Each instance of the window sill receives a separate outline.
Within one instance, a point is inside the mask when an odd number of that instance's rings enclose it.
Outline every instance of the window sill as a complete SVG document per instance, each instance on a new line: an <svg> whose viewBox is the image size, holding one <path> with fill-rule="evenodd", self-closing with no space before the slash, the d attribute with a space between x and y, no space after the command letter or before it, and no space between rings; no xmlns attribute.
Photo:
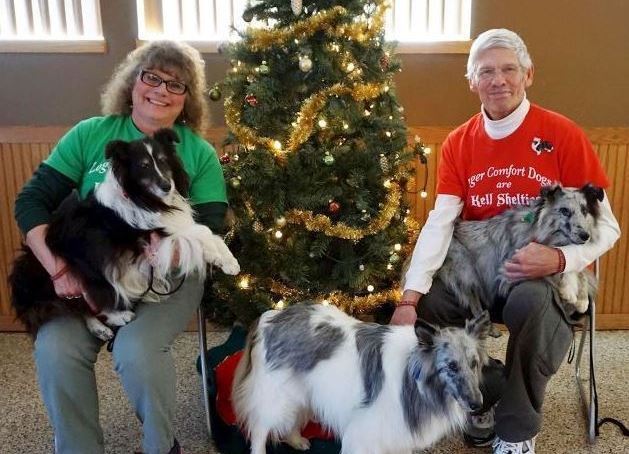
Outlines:
<svg viewBox="0 0 629 454"><path fill-rule="evenodd" d="M2 39L0 42L0 53L105 53L107 48L105 39L82 40L6 40Z"/></svg>
<svg viewBox="0 0 629 454"><path fill-rule="evenodd" d="M472 41L470 39L465 41L446 41L424 42L398 42L395 51L396 54L469 54Z"/></svg>

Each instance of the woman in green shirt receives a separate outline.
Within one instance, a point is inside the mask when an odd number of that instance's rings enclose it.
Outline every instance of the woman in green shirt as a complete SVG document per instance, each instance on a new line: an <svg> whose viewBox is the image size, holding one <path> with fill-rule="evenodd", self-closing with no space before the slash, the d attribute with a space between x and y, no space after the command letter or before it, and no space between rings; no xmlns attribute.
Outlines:
<svg viewBox="0 0 629 454"><path fill-rule="evenodd" d="M104 154L105 144L114 139L129 141L152 135L158 128L172 127L181 139L177 151L190 178L190 201L197 213L197 220L215 231L220 230L227 207L225 186L221 167L214 150L200 135L209 114L204 92L206 88L203 59L197 50L182 43L163 41L150 43L131 52L116 70L102 94L103 116L88 119L79 123L64 136L26 184L16 199L15 214L27 244L51 276L65 267L64 260L53 255L46 245L45 236L51 213L74 188L83 197L103 180L108 167ZM114 365L144 430L143 449L146 454L179 453L180 449L174 435L173 420L175 412L175 371L170 349L175 337L184 330L201 300L204 283L188 278L184 285L164 303L139 304L136 310L136 319L119 330L113 350ZM72 317L55 318L41 327L35 339L35 359L42 396L54 429L56 453L104 453L103 433L99 424L98 403L94 366L103 342L91 335L81 319ZM69 272L54 280L55 291L59 297L70 299L84 295L80 281Z"/></svg>

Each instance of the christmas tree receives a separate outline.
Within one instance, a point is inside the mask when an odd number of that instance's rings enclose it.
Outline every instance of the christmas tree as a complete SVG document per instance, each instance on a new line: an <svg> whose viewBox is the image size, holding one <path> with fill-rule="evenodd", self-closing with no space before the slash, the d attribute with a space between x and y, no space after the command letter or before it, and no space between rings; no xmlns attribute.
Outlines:
<svg viewBox="0 0 629 454"><path fill-rule="evenodd" d="M373 313L399 299L399 281L405 257L411 252L418 231L403 200L414 154L425 160L421 142L408 149L403 113L394 93L393 76L399 69L390 45L385 43L383 27L387 4L381 0L268 0L251 3L243 14L244 21L267 25L245 29L241 40L226 49L232 67L224 83L226 121L229 133L221 160L227 180L229 200L235 214L235 224L226 238L244 270L235 278L217 276L208 299L215 312L226 309L248 322L264 311L306 300L337 305L350 314ZM218 86L210 94L213 100L221 96Z"/></svg>

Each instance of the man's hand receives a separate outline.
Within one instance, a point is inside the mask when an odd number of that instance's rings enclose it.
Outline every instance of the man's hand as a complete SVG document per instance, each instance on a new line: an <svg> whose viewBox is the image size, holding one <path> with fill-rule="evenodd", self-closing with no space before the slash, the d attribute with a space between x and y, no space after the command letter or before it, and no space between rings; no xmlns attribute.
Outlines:
<svg viewBox="0 0 629 454"><path fill-rule="evenodd" d="M422 295L421 293L413 290L406 289L403 294L400 303L395 310L390 321L390 324L397 325L414 325L417 318L416 307Z"/></svg>
<svg viewBox="0 0 629 454"><path fill-rule="evenodd" d="M398 306L395 310L391 318L390 323L392 325L414 325L417 318L416 309L415 307L409 305L407 306Z"/></svg>
<svg viewBox="0 0 629 454"><path fill-rule="evenodd" d="M511 259L504 263L505 275L509 280L516 281L539 278L553 274L557 272L559 265L559 258L556 249L533 242L532 242L522 248L517 250Z"/></svg>

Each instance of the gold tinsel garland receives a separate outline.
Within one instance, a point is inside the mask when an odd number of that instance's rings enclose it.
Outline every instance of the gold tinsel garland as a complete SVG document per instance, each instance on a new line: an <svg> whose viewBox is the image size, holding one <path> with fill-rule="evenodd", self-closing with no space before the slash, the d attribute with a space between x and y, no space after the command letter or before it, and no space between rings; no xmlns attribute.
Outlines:
<svg viewBox="0 0 629 454"><path fill-rule="evenodd" d="M391 182L385 205L377 217L364 228L355 228L342 223L332 224L330 217L320 214L315 216L311 211L295 210L289 211L286 215L286 220L290 223L294 224L303 223L308 231L312 231L321 232L329 236L351 240L358 240L368 235L372 235L384 229L388 225L398 209L400 204L401 192L399 187L396 183Z"/></svg>
<svg viewBox="0 0 629 454"><path fill-rule="evenodd" d="M347 14L346 9L340 6L336 6L330 9L318 12L309 18L299 21L290 26L274 30L258 29L250 29L245 38L248 42L247 46L254 52L280 46L292 39L305 39L322 30L331 37L351 39L360 42L370 39L377 35L383 28L386 10L389 6L388 1L384 0L374 0L377 9L370 22L360 21L344 26L336 27L330 26L330 22Z"/></svg>
<svg viewBox="0 0 629 454"><path fill-rule="evenodd" d="M299 301L312 300L322 303L325 301L338 307L349 313L367 313L388 302L394 302L398 301L401 295L399 288L399 282L392 283L391 289L362 296L357 296L347 295L337 291L327 294L311 294L307 292L303 292L272 279L263 279L255 286L250 285L256 279L250 275L239 275L240 280L246 280L249 284L247 288L240 287L244 290L250 288L258 289L266 284L271 292L284 298L294 299Z"/></svg>
<svg viewBox="0 0 629 454"><path fill-rule="evenodd" d="M373 83L360 84L350 87L339 83L310 96L303 104L297 115L296 124L292 129L286 145L272 138L260 136L251 128L241 123L241 111L234 101L233 96L228 97L225 102L225 115L226 123L236 138L248 149L252 148L256 145L262 146L274 153L277 158L284 159L287 152L293 152L309 138L312 133L317 115L325 105L329 96L351 95L357 101L363 101L377 97L383 92L388 85Z"/></svg>

